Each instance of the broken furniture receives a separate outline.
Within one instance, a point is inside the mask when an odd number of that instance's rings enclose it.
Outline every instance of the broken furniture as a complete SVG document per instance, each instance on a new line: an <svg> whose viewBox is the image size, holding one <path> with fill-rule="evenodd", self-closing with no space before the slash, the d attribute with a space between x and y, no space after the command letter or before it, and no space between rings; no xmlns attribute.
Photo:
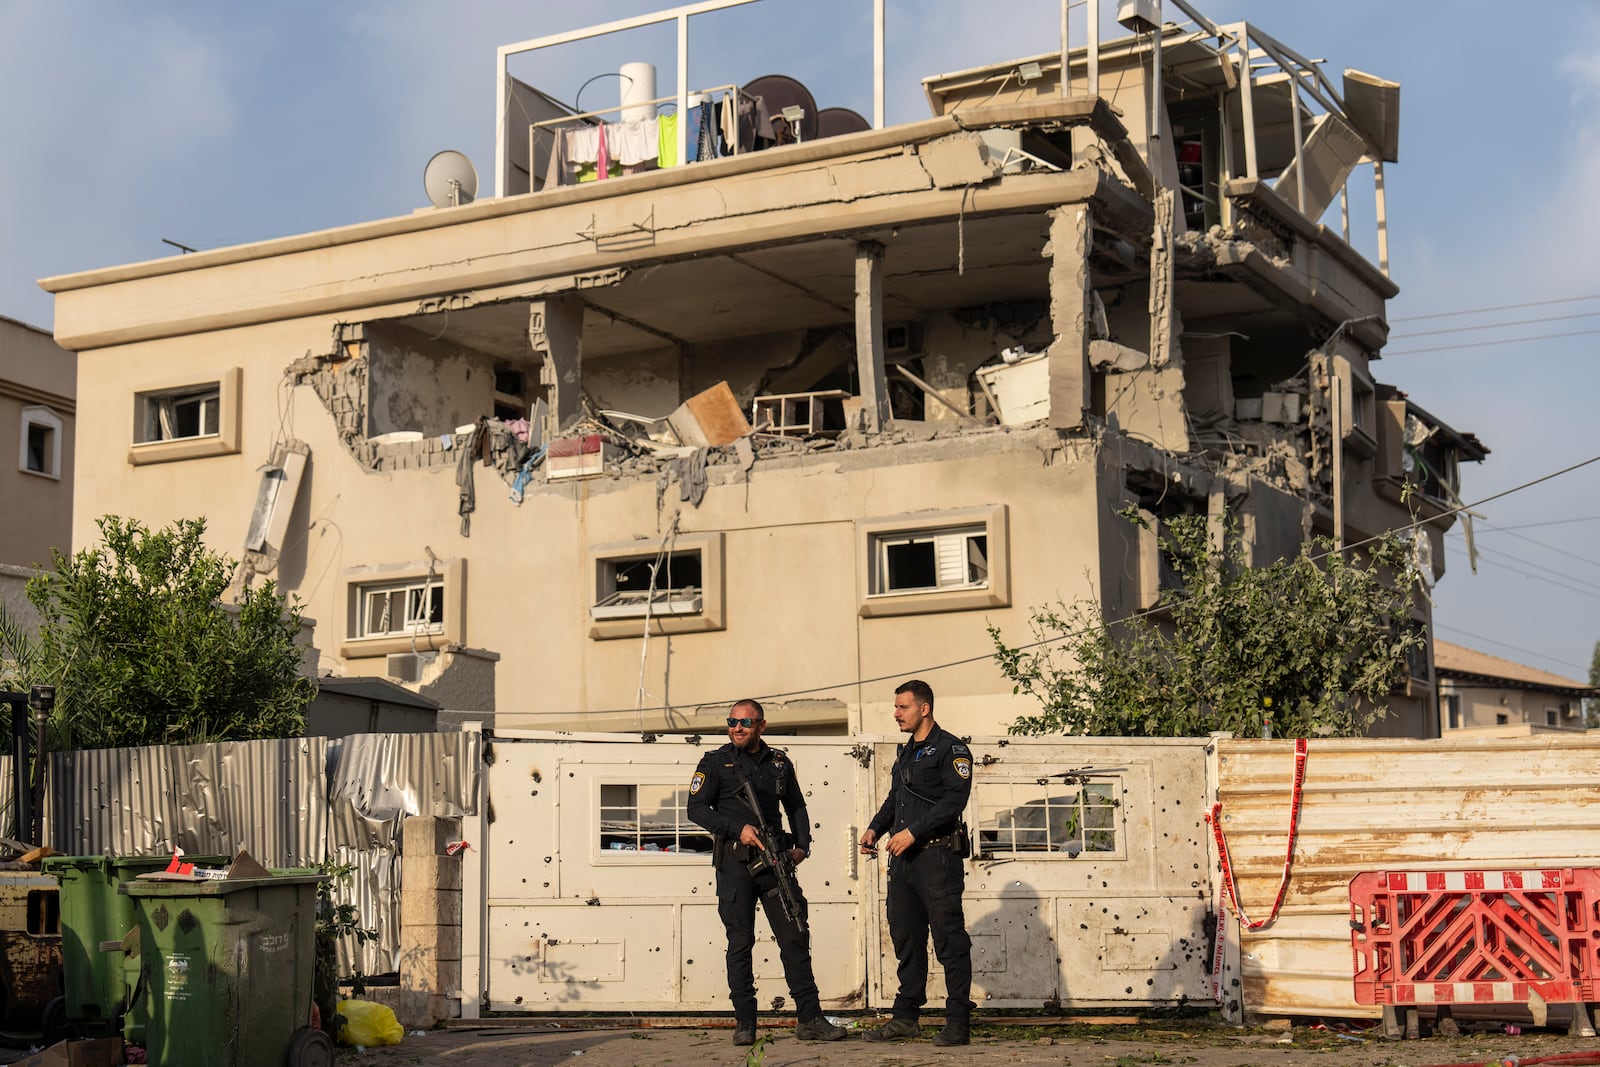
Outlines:
<svg viewBox="0 0 1600 1067"><path fill-rule="evenodd" d="M977 368L974 374L1002 425L1020 426L1049 416L1049 364L1047 355L1041 354L1012 362Z"/></svg>
<svg viewBox="0 0 1600 1067"><path fill-rule="evenodd" d="M842 402L853 395L843 389L757 396L753 403L753 423L762 432L785 436L805 437L823 435L835 435L843 430L845 425Z"/></svg>

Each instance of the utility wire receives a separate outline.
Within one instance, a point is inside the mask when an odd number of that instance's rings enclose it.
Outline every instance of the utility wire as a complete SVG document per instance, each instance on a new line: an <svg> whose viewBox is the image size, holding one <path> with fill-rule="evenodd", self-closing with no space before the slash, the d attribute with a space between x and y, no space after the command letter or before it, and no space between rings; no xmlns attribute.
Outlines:
<svg viewBox="0 0 1600 1067"><path fill-rule="evenodd" d="M1446 631L1513 651L1579 670L1587 670L1585 667L1532 650L1519 647L1482 635L1472 633L1435 622L1434 629Z"/></svg>
<svg viewBox="0 0 1600 1067"><path fill-rule="evenodd" d="M1445 351L1454 351L1467 348L1488 347L1509 344L1600 334L1600 330L1585 330L1559 333L1509 338L1499 340L1465 343L1415 349L1405 349L1398 351L1382 351L1381 356L1386 357L1420 354Z"/></svg>
<svg viewBox="0 0 1600 1067"><path fill-rule="evenodd" d="M1484 522L1485 528L1475 531L1475 537L1481 537L1490 533L1506 533L1515 538L1545 550L1564 556L1593 567L1600 568L1600 560L1582 556L1513 532L1506 528L1493 526ZM1459 534L1464 540L1464 531L1453 529L1448 534L1455 535Z"/></svg>
<svg viewBox="0 0 1600 1067"><path fill-rule="evenodd" d="M1473 332L1562 321L1600 317L1600 311L1592 312L1553 316L1493 323L1484 323L1468 326L1395 334L1390 335L1390 340Z"/></svg>
<svg viewBox="0 0 1600 1067"><path fill-rule="evenodd" d="M1454 311L1389 318L1390 322L1420 321L1509 310L1519 310L1533 307L1548 306L1600 299L1600 294L1535 301L1488 307L1465 309Z"/></svg>
<svg viewBox="0 0 1600 1067"><path fill-rule="evenodd" d="M1565 576L1562 581L1521 570L1502 561L1509 558L1526 566L1556 574L1560 573L1516 557L1509 557L1495 551L1479 546L1478 551L1485 559L1521 576L1546 583L1579 595L1600 600L1600 587Z"/></svg>

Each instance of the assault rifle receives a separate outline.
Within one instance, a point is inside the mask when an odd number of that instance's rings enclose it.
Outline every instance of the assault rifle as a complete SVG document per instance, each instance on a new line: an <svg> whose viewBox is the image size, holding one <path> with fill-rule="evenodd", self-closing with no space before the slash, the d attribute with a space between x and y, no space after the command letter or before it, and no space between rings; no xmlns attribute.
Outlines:
<svg viewBox="0 0 1600 1067"><path fill-rule="evenodd" d="M810 935L801 896L794 879L794 864L778 833L767 824L758 798L751 784L741 768L739 794L753 811L762 852L750 861L748 868L753 878L769 866L776 878L776 893L785 916L806 938Z"/></svg>

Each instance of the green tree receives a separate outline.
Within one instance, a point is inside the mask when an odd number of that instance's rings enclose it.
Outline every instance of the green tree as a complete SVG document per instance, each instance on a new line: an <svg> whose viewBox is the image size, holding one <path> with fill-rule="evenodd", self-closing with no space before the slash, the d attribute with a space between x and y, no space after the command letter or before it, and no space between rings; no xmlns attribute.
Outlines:
<svg viewBox="0 0 1600 1067"><path fill-rule="evenodd" d="M1016 690L1039 699L1041 712L1019 718L1011 727L1013 733L1038 735L1060 733L1111 736L1200 736L1217 730L1258 737L1267 718L1277 736L1355 736L1386 712L1388 698L1408 677L1408 657L1425 648L1425 638L1411 616L1418 586L1409 543L1391 535L1363 546L1359 556L1335 552L1325 540L1309 543L1295 556L1264 567L1250 567L1235 521L1225 522L1220 544L1213 543L1204 517L1182 517L1163 525L1160 546L1176 572L1178 589L1163 590L1156 613L1107 620L1096 601L1035 610L1030 621L1036 644L1009 646L991 625L996 661Z"/></svg>
<svg viewBox="0 0 1600 1067"><path fill-rule="evenodd" d="M53 749L174 744L291 736L305 731L305 707L315 694L315 683L299 674L303 650L295 645L302 613L268 582L245 592L236 607L221 603L238 564L204 546L204 520L182 520L154 533L138 522L110 515L97 520L102 543L69 556L55 551L52 569L29 580L26 594L43 619L35 637L0 612L0 680L14 687L53 683L58 690L48 738Z"/></svg>

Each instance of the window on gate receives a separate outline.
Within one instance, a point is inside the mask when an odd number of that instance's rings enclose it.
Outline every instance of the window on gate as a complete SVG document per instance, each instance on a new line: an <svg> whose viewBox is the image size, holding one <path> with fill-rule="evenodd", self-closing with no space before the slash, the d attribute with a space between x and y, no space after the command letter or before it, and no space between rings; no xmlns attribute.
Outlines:
<svg viewBox="0 0 1600 1067"><path fill-rule="evenodd" d="M975 812L978 851L990 857L1071 858L1087 853L1110 857L1123 854L1119 810L1120 782L1113 778L1093 778L1081 783L1048 778L975 782L972 804Z"/></svg>
<svg viewBox="0 0 1600 1067"><path fill-rule="evenodd" d="M624 783L612 782L599 785L599 848L604 856L613 857L618 853L639 854L710 853L712 846L711 834L689 820L686 811L688 787L674 783Z"/></svg>

